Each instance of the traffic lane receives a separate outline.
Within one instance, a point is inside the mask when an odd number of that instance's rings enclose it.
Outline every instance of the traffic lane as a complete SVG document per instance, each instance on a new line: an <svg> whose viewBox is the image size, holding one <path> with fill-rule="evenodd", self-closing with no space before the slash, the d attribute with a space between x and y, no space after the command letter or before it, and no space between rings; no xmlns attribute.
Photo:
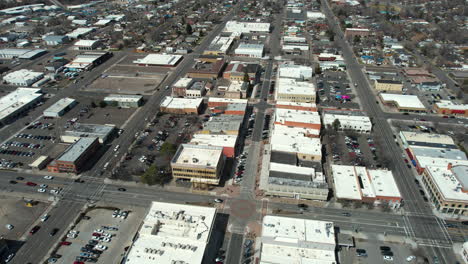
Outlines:
<svg viewBox="0 0 468 264"><path fill-rule="evenodd" d="M225 263L230 264L239 264L240 262L242 251L241 251L243 247L242 243L243 241L243 235L241 234L234 233L231 235L231 239L230 241L228 250L226 254L226 258Z"/></svg>
<svg viewBox="0 0 468 264"><path fill-rule="evenodd" d="M47 253L61 236L68 226L77 215L83 206L83 204L79 203L62 201L58 203L56 207L51 212L51 217L45 222L38 224L42 228L36 233L30 236L29 233L25 244L19 249L12 263L16 264L35 263L39 263L45 257ZM59 232L54 236L50 236L49 233L53 228L59 228Z"/></svg>

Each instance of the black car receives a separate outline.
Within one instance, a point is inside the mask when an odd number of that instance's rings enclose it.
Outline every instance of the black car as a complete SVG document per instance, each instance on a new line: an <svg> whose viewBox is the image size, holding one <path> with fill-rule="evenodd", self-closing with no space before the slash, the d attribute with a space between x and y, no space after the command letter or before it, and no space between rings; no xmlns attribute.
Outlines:
<svg viewBox="0 0 468 264"><path fill-rule="evenodd" d="M381 251L381 253L384 257L385 256L393 257L394 255L392 251Z"/></svg>
<svg viewBox="0 0 468 264"><path fill-rule="evenodd" d="M391 251L391 248L387 246L380 246L380 250L383 251Z"/></svg>
<svg viewBox="0 0 468 264"><path fill-rule="evenodd" d="M309 207L305 204L301 203L302 204L298 204L299 209L300 208L304 208L305 209Z"/></svg>
<svg viewBox="0 0 468 264"><path fill-rule="evenodd" d="M22 177L16 177L16 180L24 180L24 178Z"/></svg>
<svg viewBox="0 0 468 264"><path fill-rule="evenodd" d="M352 214L346 212L341 214L344 216L350 217L351 215Z"/></svg>
<svg viewBox="0 0 468 264"><path fill-rule="evenodd" d="M58 228L53 228L49 234L50 236L54 236L59 230Z"/></svg>
<svg viewBox="0 0 468 264"><path fill-rule="evenodd" d="M11 184L17 184L17 181L11 180L8 182Z"/></svg>
<svg viewBox="0 0 468 264"><path fill-rule="evenodd" d="M118 191L126 191L126 189L124 188L118 188Z"/></svg>

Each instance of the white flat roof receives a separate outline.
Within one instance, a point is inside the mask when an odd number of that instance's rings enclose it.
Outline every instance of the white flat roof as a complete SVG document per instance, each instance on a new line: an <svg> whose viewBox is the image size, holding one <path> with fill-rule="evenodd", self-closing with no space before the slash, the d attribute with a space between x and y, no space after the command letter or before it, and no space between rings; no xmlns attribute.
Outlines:
<svg viewBox="0 0 468 264"><path fill-rule="evenodd" d="M136 264L175 263L198 264L202 262L207 243L209 242L216 213L216 208L189 205L157 202L153 202L149 211L144 220L139 232L139 236L132 246L128 255L125 263Z"/></svg>
<svg viewBox="0 0 468 264"><path fill-rule="evenodd" d="M140 64L161 65L168 65L173 66L184 56L180 55L176 55L158 54L150 54L145 57L141 59L138 59L132 63Z"/></svg>
<svg viewBox="0 0 468 264"><path fill-rule="evenodd" d="M191 144L182 144L174 157L173 162L180 165L205 166L210 167L216 167L220 158L223 154L223 148L218 146L193 145Z"/></svg>
<svg viewBox="0 0 468 264"><path fill-rule="evenodd" d="M209 104L210 102L217 103L236 103L247 104L248 100L247 99L243 99L227 98L213 97L209 97L208 100Z"/></svg>
<svg viewBox="0 0 468 264"><path fill-rule="evenodd" d="M104 101L108 101L125 102L137 102L141 100L142 100L143 96L137 95L131 95L115 94L111 94L104 98Z"/></svg>
<svg viewBox="0 0 468 264"><path fill-rule="evenodd" d="M396 94L384 93L380 93L381 98L385 101L388 102L394 102L396 103L398 107L405 108L425 109L425 107L423 104L419 99L417 95L408 95Z"/></svg>
<svg viewBox="0 0 468 264"><path fill-rule="evenodd" d="M43 96L41 89L31 88L17 88L16 90L0 98L0 121L19 110L33 101Z"/></svg>
<svg viewBox="0 0 468 264"><path fill-rule="evenodd" d="M279 106L284 106L293 108L295 107L312 108L317 108L317 105L314 103L295 102L284 101L278 100L280 101L276 101L276 105Z"/></svg>
<svg viewBox="0 0 468 264"><path fill-rule="evenodd" d="M63 98L59 100L51 106L44 110L44 115L46 115L46 113L57 113L63 110L67 107L75 103L76 101L75 99L71 98Z"/></svg>
<svg viewBox="0 0 468 264"><path fill-rule="evenodd" d="M331 264L336 263L335 254L336 244L333 223L329 222L304 219L285 217L266 215L263 220L261 242L262 240L261 259L261 263L281 264L288 263L323 264Z"/></svg>
<svg viewBox="0 0 468 264"><path fill-rule="evenodd" d="M278 78L277 81L277 93L280 94L291 94L298 95L315 96L316 92L316 90L315 86L312 82L302 81L297 81L296 79L284 78Z"/></svg>
<svg viewBox="0 0 468 264"><path fill-rule="evenodd" d="M165 107L171 109L190 109L197 108L202 104L203 100L203 98L181 98L166 96L164 100L161 102L160 107Z"/></svg>
<svg viewBox="0 0 468 264"><path fill-rule="evenodd" d="M394 179L392 172L387 170L369 170L364 167L360 166L332 165L332 174L335 186L336 197L343 199L361 200L363 198L390 197L401 198L401 195Z"/></svg>
<svg viewBox="0 0 468 264"><path fill-rule="evenodd" d="M368 116L352 115L337 114L325 113L323 116L323 121L325 125L328 124L332 124L335 120L339 120L340 122L341 127L346 128L350 128L360 126L362 130L363 129L369 129L369 131L372 127L372 123L369 117Z"/></svg>
<svg viewBox="0 0 468 264"><path fill-rule="evenodd" d="M95 27L91 27L87 28L78 28L67 34L65 35L71 38L76 38L82 35L88 34L89 33L96 29Z"/></svg>
<svg viewBox="0 0 468 264"><path fill-rule="evenodd" d="M14 82L15 80L22 79L27 80L31 79L35 79L43 75L45 75L41 72L36 72L31 70L25 69L22 69L12 72L9 73L4 76L3 79L8 82Z"/></svg>
<svg viewBox="0 0 468 264"><path fill-rule="evenodd" d="M275 122L277 122L283 124L286 122L294 122L310 124L321 124L320 116L319 116L318 112L296 110L277 108L275 114Z"/></svg>
<svg viewBox="0 0 468 264"><path fill-rule="evenodd" d="M292 127L284 125L278 124L274 124L273 130L279 132L277 133L289 134L297 136L304 136L309 137L313 136L313 137L321 135L320 134L320 130L318 129L307 128L301 127Z"/></svg>
<svg viewBox="0 0 468 264"><path fill-rule="evenodd" d="M436 187L444 197L445 199L450 200L456 200L461 201L468 202L468 193L462 192L463 186L463 181L468 179L468 166L460 166L464 168L464 172L460 173L460 175L455 174L450 170L447 169L447 167L437 167L427 166L426 170L435 183Z"/></svg>
<svg viewBox="0 0 468 264"><path fill-rule="evenodd" d="M459 110L468 110L468 104L457 104L451 101L447 100L441 100L440 102L436 103L437 107L444 109Z"/></svg>
<svg viewBox="0 0 468 264"><path fill-rule="evenodd" d="M307 137L300 134L292 134L297 131L293 129L290 130L283 127L282 129L278 130L273 130L271 138L271 148L273 151L277 151L295 153L299 153L313 155L321 156L322 154L321 150L322 146L320 139L318 138Z"/></svg>
<svg viewBox="0 0 468 264"><path fill-rule="evenodd" d="M192 78L188 78L185 77L181 78L177 81L177 82L172 85L175 87L186 87L190 84L193 79Z"/></svg>
<svg viewBox="0 0 468 264"><path fill-rule="evenodd" d="M280 64L278 68L278 75L279 77L288 78L303 78L307 79L311 78L313 74L313 70L312 67L300 65L290 64Z"/></svg>
<svg viewBox="0 0 468 264"><path fill-rule="evenodd" d="M270 162L270 171L276 171L288 173L294 172L295 174L299 174L311 176L311 180L315 175L315 170L314 168L304 167L299 167L294 165L279 163L274 162Z"/></svg>
<svg viewBox="0 0 468 264"><path fill-rule="evenodd" d="M234 148L236 144L238 135L225 135L203 134L194 134L190 142L190 144L201 145L216 146Z"/></svg>
<svg viewBox="0 0 468 264"><path fill-rule="evenodd" d="M98 40L79 40L73 45L77 46L86 47L92 47L96 42L97 44Z"/></svg>
<svg viewBox="0 0 468 264"><path fill-rule="evenodd" d="M400 133L407 142L416 142L433 143L449 145L455 145L455 143L451 137L447 135L418 132L405 131L401 131Z"/></svg>
<svg viewBox="0 0 468 264"><path fill-rule="evenodd" d="M436 167L442 167L447 168L448 164L452 164L453 166L458 165L467 165L468 167L468 160L460 159L451 159L436 157L421 156L417 156L416 158L418 163L419 163L420 167L424 168L429 166Z"/></svg>

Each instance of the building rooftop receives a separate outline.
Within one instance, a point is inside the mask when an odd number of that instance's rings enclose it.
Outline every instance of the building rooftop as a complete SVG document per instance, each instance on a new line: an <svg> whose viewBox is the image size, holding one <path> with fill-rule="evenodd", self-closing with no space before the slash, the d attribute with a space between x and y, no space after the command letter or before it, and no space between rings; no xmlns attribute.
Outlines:
<svg viewBox="0 0 468 264"><path fill-rule="evenodd" d="M210 167L216 167L220 158L223 154L223 148L219 146L194 145L190 144L183 144L179 146L179 147L171 163L179 165L191 166Z"/></svg>
<svg viewBox="0 0 468 264"><path fill-rule="evenodd" d="M127 256L125 263L134 264L174 263L195 264L201 264L202 262L206 247L210 240L211 232L216 214L216 208L188 205L157 202L152 202L152 205L141 226L138 237L132 246Z"/></svg>
<svg viewBox="0 0 468 264"><path fill-rule="evenodd" d="M73 104L77 102L75 99L71 98L63 98L59 100L51 106L44 110L44 113L48 112L57 113L63 110Z"/></svg>
<svg viewBox="0 0 468 264"><path fill-rule="evenodd" d="M376 82L380 83L395 84L402 84L402 82L400 81L395 80L381 79L377 79Z"/></svg>
<svg viewBox="0 0 468 264"><path fill-rule="evenodd" d="M283 124L286 122L293 122L309 124L321 124L320 116L319 116L318 112L296 110L277 108L275 114L275 123L278 123Z"/></svg>
<svg viewBox="0 0 468 264"><path fill-rule="evenodd" d="M74 125L64 132L64 134L68 136L89 137L104 137L108 135L115 129L115 125L109 125L93 124L75 123Z"/></svg>
<svg viewBox="0 0 468 264"><path fill-rule="evenodd" d="M16 90L0 98L0 121L19 110L23 107L43 96L41 89L31 88L17 88Z"/></svg>
<svg viewBox="0 0 468 264"><path fill-rule="evenodd" d="M293 165L280 163L270 162L270 172L268 182L271 184L295 186L315 188L326 188L327 186L324 174L320 172L316 172L314 168L305 167L301 167Z"/></svg>
<svg viewBox="0 0 468 264"><path fill-rule="evenodd" d="M458 149L453 149L431 148L419 147L415 147L410 149L412 150L412 151L416 157L424 156L425 157L441 158L455 160L467 160L466 154L462 151Z"/></svg>
<svg viewBox="0 0 468 264"><path fill-rule="evenodd" d="M189 86L193 79L194 78L188 78L182 77L184 78L180 78L177 82L173 84L173 87L183 87L185 88Z"/></svg>
<svg viewBox="0 0 468 264"><path fill-rule="evenodd" d="M284 78L278 78L277 81L277 94L287 94L296 95L311 96L315 96L316 92L316 90L315 86L312 82L302 81L297 81L296 79Z"/></svg>
<svg viewBox="0 0 468 264"><path fill-rule="evenodd" d="M203 126L203 130L208 131L212 133L219 133L227 131L239 131L243 121L244 117L239 115L227 115L223 114L223 115L211 117L209 121L206 122Z"/></svg>
<svg viewBox="0 0 468 264"><path fill-rule="evenodd" d="M447 100L442 100L439 102L435 103L438 108L443 109L457 110L461 110L465 111L468 110L468 104L457 104L451 101Z"/></svg>
<svg viewBox="0 0 468 264"><path fill-rule="evenodd" d="M248 100L246 99L239 99L229 98L213 97L209 97L208 99L208 103L212 102L215 103L240 103L247 104Z"/></svg>
<svg viewBox="0 0 468 264"><path fill-rule="evenodd" d="M389 197L394 197L401 198L401 195L394 179L392 172L387 170L368 170L364 167L356 166L336 165L332 165L332 175L334 180L336 197L340 199L361 200L364 198Z"/></svg>
<svg viewBox="0 0 468 264"><path fill-rule="evenodd" d="M269 32L270 27L270 23L264 23L248 22L228 21L224 29L225 32L239 32L243 33L258 32Z"/></svg>
<svg viewBox="0 0 468 264"><path fill-rule="evenodd" d="M289 64L283 64L279 65L278 70L278 77L283 78L290 78L305 79L309 79L312 77L313 73L312 67L300 65L291 64L287 63Z"/></svg>
<svg viewBox="0 0 468 264"><path fill-rule="evenodd" d="M133 63L140 64L159 65L175 66L183 57L182 55L176 55L156 54L150 54L145 57L144 58L133 61Z"/></svg>
<svg viewBox="0 0 468 264"><path fill-rule="evenodd" d="M181 98L166 96L164 100L161 102L160 107L162 107L172 109L189 109L198 108L203 102L203 98Z"/></svg>
<svg viewBox="0 0 468 264"><path fill-rule="evenodd" d="M296 153L307 154L312 155L321 156L322 152L322 145L319 138L304 137L304 135L288 133L296 130L287 131L289 130L284 128L280 130L273 130L271 137L271 147L272 151L278 151Z"/></svg>
<svg viewBox="0 0 468 264"><path fill-rule="evenodd" d="M142 100L143 96L137 95L132 95L114 94L110 94L104 98L104 101L109 101L128 102L137 102L141 100Z"/></svg>
<svg viewBox="0 0 468 264"><path fill-rule="evenodd" d="M83 40L78 40L74 45L74 46L85 47L91 47L96 43L100 41L96 40L85 40L81 39Z"/></svg>
<svg viewBox="0 0 468 264"><path fill-rule="evenodd" d="M97 28L93 27L88 27L90 28L78 28L67 34L65 35L71 38L78 38L79 36L87 34L95 30Z"/></svg>
<svg viewBox="0 0 468 264"><path fill-rule="evenodd" d="M336 263L335 252L336 244L333 223L331 222L303 219L286 217L266 215L263 219L261 240L262 244L261 253L261 263L277 264L292 263L327 264L332 264Z"/></svg>
<svg viewBox="0 0 468 264"><path fill-rule="evenodd" d="M3 79L8 82L19 79L27 79L25 80L31 79L35 79L39 77L45 75L41 72L36 72L31 70L25 69L20 69L9 73L4 76Z"/></svg>
<svg viewBox="0 0 468 264"><path fill-rule="evenodd" d="M405 95L399 94L381 93L380 95L383 100L387 102L393 102L400 108L410 108L414 109L425 110L426 109L422 102L419 99L417 95Z"/></svg>
<svg viewBox="0 0 468 264"><path fill-rule="evenodd" d="M436 187L444 197L446 200L450 200L468 202L468 165L460 166L453 166L450 170L446 167L434 167L430 166L426 167L426 171L431 177L435 183Z"/></svg>
<svg viewBox="0 0 468 264"><path fill-rule="evenodd" d="M76 161L97 139L96 137L89 137L85 138L81 138L77 141L68 147L56 160L58 160L64 162L70 162L72 163Z"/></svg>
<svg viewBox="0 0 468 264"><path fill-rule="evenodd" d="M210 44L207 50L212 51L217 51L222 53L226 53L231 46L234 40L234 37L237 36L233 33L231 36L227 37L220 36L216 36Z"/></svg>
<svg viewBox="0 0 468 264"><path fill-rule="evenodd" d="M238 135L210 134L194 134L190 142L190 144L199 145L216 146L234 148L237 142Z"/></svg>
<svg viewBox="0 0 468 264"><path fill-rule="evenodd" d="M202 61L198 61L193 65L192 69L189 70L188 73L204 73L215 74L219 74L225 63L225 59L220 59L213 63L209 62Z"/></svg>
<svg viewBox="0 0 468 264"><path fill-rule="evenodd" d="M427 146L432 143L437 145L432 147L446 148L450 148L457 147L454 141L450 136L441 134L426 133L418 132L405 131L401 131L400 136L403 140L407 142L409 146Z"/></svg>

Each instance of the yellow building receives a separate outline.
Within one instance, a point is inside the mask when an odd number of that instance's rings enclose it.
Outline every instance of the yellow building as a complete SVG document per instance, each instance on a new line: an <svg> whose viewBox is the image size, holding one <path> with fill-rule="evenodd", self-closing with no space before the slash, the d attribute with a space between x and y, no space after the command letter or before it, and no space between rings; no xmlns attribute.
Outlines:
<svg viewBox="0 0 468 264"><path fill-rule="evenodd" d="M175 179L189 181L191 182L194 188L205 188L211 185L218 185L222 174L224 162L223 147L215 146L205 146L201 145L181 144L171 162L172 175Z"/></svg>
<svg viewBox="0 0 468 264"><path fill-rule="evenodd" d="M402 82L393 80L375 80L375 89L379 91L386 91L402 93L403 86Z"/></svg>

